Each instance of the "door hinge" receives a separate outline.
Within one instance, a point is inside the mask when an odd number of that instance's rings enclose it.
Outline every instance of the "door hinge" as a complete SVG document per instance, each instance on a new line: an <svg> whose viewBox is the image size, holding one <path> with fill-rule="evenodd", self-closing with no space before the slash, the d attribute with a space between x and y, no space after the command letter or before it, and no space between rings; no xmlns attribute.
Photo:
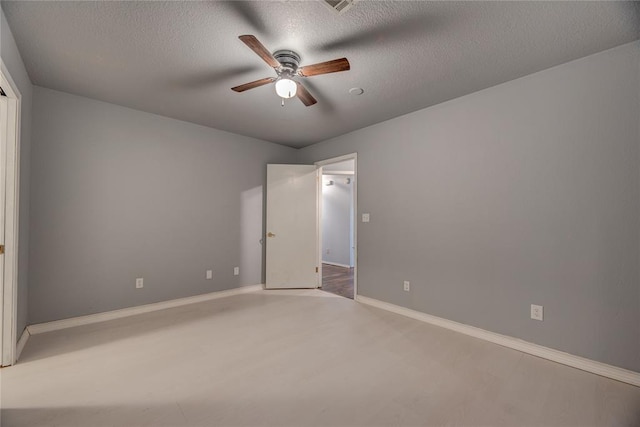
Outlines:
<svg viewBox="0 0 640 427"><path fill-rule="evenodd" d="M5 252L5 245L0 245L0 254L4 254Z"/></svg>
<svg viewBox="0 0 640 427"><path fill-rule="evenodd" d="M317 274L319 271L319 267L316 267L315 270ZM4 249L3 250L4 252Z"/></svg>

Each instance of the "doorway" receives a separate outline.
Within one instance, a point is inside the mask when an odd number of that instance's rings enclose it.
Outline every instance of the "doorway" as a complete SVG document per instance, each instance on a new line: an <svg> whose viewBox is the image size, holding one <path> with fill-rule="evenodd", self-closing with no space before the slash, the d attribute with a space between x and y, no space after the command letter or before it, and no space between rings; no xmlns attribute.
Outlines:
<svg viewBox="0 0 640 427"><path fill-rule="evenodd" d="M320 230L320 240L321 286L321 290L354 300L356 293L356 198L356 159L354 154L324 161L318 164L321 170L320 193L320 216L319 220Z"/></svg>
<svg viewBox="0 0 640 427"><path fill-rule="evenodd" d="M357 224L355 220L357 209L357 154L352 154L317 162L313 165L289 164L267 164L266 189L266 222L262 241L265 246L265 289L314 289L323 287L323 276L327 278L325 290L330 288L331 280L345 289L343 293L345 297L354 299L358 295L357 270ZM335 178L332 184L338 186L344 185L350 188L348 201L347 226L341 237L347 240L339 248L341 254L347 254L342 262L327 257L323 275L323 229L331 230L331 227L322 225L323 196L323 187L332 187L324 184L322 174L324 169ZM330 255L337 255L336 247L328 247ZM349 161L349 166L339 163Z"/></svg>

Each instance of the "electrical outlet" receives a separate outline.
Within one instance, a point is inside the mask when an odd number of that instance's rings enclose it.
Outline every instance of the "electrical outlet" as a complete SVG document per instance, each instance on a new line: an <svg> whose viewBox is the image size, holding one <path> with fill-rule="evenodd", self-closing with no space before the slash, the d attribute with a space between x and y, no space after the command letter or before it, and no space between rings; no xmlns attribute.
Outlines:
<svg viewBox="0 0 640 427"><path fill-rule="evenodd" d="M213 278L213 274L212 270L207 270L206 273L206 279L208 280L212 280Z"/></svg>
<svg viewBox="0 0 640 427"><path fill-rule="evenodd" d="M408 281L404 281L404 291L405 291L409 292L410 290L410 282Z"/></svg>
<svg viewBox="0 0 640 427"><path fill-rule="evenodd" d="M144 284L143 282L143 278L136 278L135 286L137 290L138 289L143 288Z"/></svg>
<svg viewBox="0 0 640 427"><path fill-rule="evenodd" d="M543 319L543 306L531 304L531 319L542 321Z"/></svg>
<svg viewBox="0 0 640 427"><path fill-rule="evenodd" d="M234 267L234 268L233 272L234 276L238 276L240 272L240 268L238 267Z"/></svg>
<svg viewBox="0 0 640 427"><path fill-rule="evenodd" d="M325 255L326 253L327 255L331 253L330 250L331 249L326 249L325 251Z"/></svg>
<svg viewBox="0 0 640 427"><path fill-rule="evenodd" d="M363 223L367 223L370 222L370 214L368 213L363 213L362 216L362 221Z"/></svg>

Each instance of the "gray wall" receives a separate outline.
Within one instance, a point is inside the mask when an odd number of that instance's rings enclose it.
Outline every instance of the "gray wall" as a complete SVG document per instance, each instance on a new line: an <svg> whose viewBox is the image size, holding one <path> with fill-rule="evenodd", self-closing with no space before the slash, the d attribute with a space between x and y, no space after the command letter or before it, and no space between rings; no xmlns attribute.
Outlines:
<svg viewBox="0 0 640 427"><path fill-rule="evenodd" d="M322 196L323 196L322 209L322 261L325 262L347 266L351 266L351 224L352 196L353 184L346 184L347 177L352 181L353 177L342 175L323 175ZM329 180L333 181L333 185L328 186L324 183Z"/></svg>
<svg viewBox="0 0 640 427"><path fill-rule="evenodd" d="M18 340L27 323L28 310L29 236L29 205L30 171L32 92L32 85L3 12L0 9L0 56L22 96L21 102L20 167L19 245L18 292L17 324Z"/></svg>
<svg viewBox="0 0 640 427"><path fill-rule="evenodd" d="M354 132L301 150L298 161L311 162L354 152L358 153L358 213L370 212L371 222L358 224L358 289L363 295L640 372L640 206L640 42L625 45ZM531 303L544 305L544 322L529 319ZM402 280L411 280L411 292L402 291Z"/></svg>
<svg viewBox="0 0 640 427"><path fill-rule="evenodd" d="M37 323L261 283L262 187L268 162L289 162L295 157L295 149L35 86L34 91L32 163L31 271L29 295L29 323ZM144 288L136 290L135 277L144 277ZM206 269L214 269L214 281L205 280ZM241 276L233 276L233 266L241 266Z"/></svg>

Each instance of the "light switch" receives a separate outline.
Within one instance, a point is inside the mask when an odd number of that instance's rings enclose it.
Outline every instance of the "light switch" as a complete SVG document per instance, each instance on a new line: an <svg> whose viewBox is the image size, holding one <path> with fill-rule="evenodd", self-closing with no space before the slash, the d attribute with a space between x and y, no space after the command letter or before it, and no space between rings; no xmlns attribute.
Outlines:
<svg viewBox="0 0 640 427"><path fill-rule="evenodd" d="M363 213L362 216L362 222L365 223L370 222L370 214L368 213Z"/></svg>

